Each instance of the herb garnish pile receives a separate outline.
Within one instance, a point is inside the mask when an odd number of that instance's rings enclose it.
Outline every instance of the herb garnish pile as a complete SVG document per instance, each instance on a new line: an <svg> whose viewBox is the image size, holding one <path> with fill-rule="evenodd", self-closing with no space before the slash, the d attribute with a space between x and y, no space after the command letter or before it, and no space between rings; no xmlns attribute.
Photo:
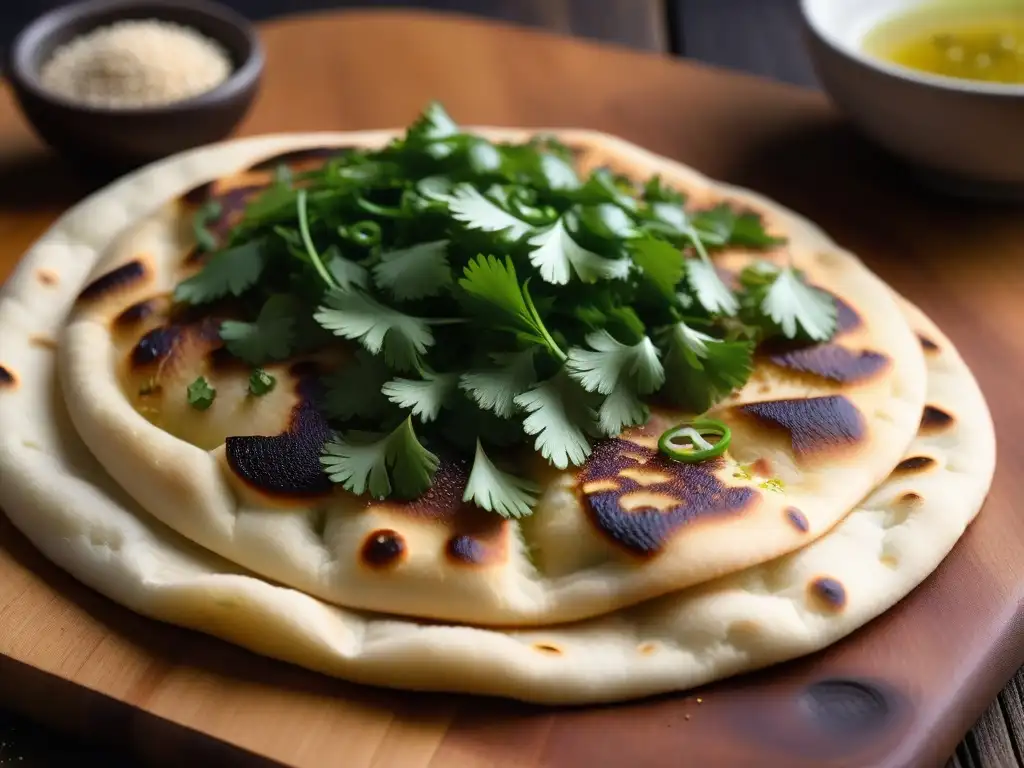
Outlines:
<svg viewBox="0 0 1024 768"><path fill-rule="evenodd" d="M282 166L274 184L252 201L219 250L206 225L219 211L201 210L194 224L199 245L213 250L201 271L177 286L176 301L197 305L237 296L251 310L247 321L223 322L221 335L229 352L254 367L249 391L257 397L273 388L273 380L260 366L345 340L358 346L354 358L326 380L323 407L336 431L323 450L322 464L330 478L356 494L413 499L428 489L443 452L473 461L465 499L508 518L530 514L538 488L498 466L515 446L531 446L558 469L583 463L593 440L645 422L651 397L699 415L748 380L755 344L772 336L825 340L834 333L836 310L831 296L807 285L797 271L760 261L742 271L738 292L727 287L713 266L710 253L725 247L772 248L783 242L766 234L759 216L724 205L701 211L686 211L683 196L653 176L641 189L603 168L578 179L570 150L546 137L519 145L497 144L461 131L439 104L432 104L400 139L377 151L347 151L315 171L293 174ZM197 409L210 407L216 392L202 379L186 393Z"/></svg>

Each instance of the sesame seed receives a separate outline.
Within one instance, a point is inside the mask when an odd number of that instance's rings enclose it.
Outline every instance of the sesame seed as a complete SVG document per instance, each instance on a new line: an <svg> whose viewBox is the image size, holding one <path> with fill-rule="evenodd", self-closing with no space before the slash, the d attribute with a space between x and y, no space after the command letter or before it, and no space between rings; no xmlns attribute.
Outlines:
<svg viewBox="0 0 1024 768"><path fill-rule="evenodd" d="M44 88L69 100L88 105L112 108L126 108L163 105L190 98L212 89L226 80L232 72L232 61L220 45L193 29L174 23L150 19L122 21L92 30L59 47L41 68L40 80Z"/></svg>

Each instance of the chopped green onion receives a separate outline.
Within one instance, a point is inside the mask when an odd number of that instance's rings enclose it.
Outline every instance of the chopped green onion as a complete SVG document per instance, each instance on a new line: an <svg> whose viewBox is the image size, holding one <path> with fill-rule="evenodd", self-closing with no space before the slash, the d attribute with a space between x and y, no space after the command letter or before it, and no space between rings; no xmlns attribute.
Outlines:
<svg viewBox="0 0 1024 768"><path fill-rule="evenodd" d="M671 459L688 463L696 463L720 456L727 448L731 439L731 431L724 423L710 419L699 419L679 424L663 433L659 440L659 450ZM705 440L705 436L717 436L720 438L715 444Z"/></svg>

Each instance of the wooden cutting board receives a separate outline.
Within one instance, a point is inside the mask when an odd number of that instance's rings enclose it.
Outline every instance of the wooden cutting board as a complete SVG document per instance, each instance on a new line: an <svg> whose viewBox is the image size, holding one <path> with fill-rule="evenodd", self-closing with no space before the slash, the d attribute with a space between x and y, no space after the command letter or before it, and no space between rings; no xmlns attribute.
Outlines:
<svg viewBox="0 0 1024 768"><path fill-rule="evenodd" d="M1024 217L1020 212L942 200L910 187L902 170L851 135L821 97L798 90L621 50L453 18L388 13L350 13L274 23L263 28L270 61L262 97L241 132L402 126L429 98L440 98L462 122L533 126L582 126L615 133L727 181L752 186L814 219L939 322L975 370L992 407L999 436L1000 461L991 495L979 518L939 570L895 609L839 644L812 657L689 693L618 706L556 710L468 697L401 693L349 685L266 660L210 638L140 618L89 591L43 560L5 520L0 525L0 685L5 702L38 718L170 766L200 759L214 765L279 763L295 766L472 768L478 766L930 766L939 764L1023 661L1024 521L1015 509L1024 489L1024 398ZM26 247L63 210L91 188L39 148L4 93L0 109L0 264L5 275Z"/></svg>

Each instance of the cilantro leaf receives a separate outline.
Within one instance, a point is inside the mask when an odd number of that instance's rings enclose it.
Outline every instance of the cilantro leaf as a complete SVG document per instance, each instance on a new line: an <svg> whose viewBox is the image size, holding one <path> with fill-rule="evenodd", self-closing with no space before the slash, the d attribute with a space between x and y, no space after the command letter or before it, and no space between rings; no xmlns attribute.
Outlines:
<svg viewBox="0 0 1024 768"><path fill-rule="evenodd" d="M564 159L552 154L544 153L539 155L539 170L551 190L569 190L578 188L580 184L579 179L571 164Z"/></svg>
<svg viewBox="0 0 1024 768"><path fill-rule="evenodd" d="M583 463L592 451L586 434L595 430L595 415L583 391L562 371L553 377L533 387L515 398L515 403L528 413L522 424L524 432L535 437L535 447L555 468L564 469L571 464L577 466Z"/></svg>
<svg viewBox="0 0 1024 768"><path fill-rule="evenodd" d="M381 391L383 386L392 376L392 372L380 357L376 357L362 349L355 352L354 360L344 365L324 379L325 392L323 404L327 415L333 418L346 421L356 418L369 419L378 419L388 413L391 405Z"/></svg>
<svg viewBox="0 0 1024 768"><path fill-rule="evenodd" d="M629 385L641 394L649 394L660 388L666 377L660 358L660 352L646 336L636 345L622 344L604 330L587 335L586 342L591 349L575 347L570 349L566 369L571 377L578 382L588 391L608 395L622 385Z"/></svg>
<svg viewBox="0 0 1024 768"><path fill-rule="evenodd" d="M689 259L685 261L687 281L694 292L698 302L708 313L732 316L736 314L739 308L738 300L733 293L724 283L710 261L694 259Z"/></svg>
<svg viewBox="0 0 1024 768"><path fill-rule="evenodd" d="M383 350L384 357L388 365L399 370L412 370L426 351L435 341L427 320L411 316L380 303L368 295L358 291L347 292L333 287L324 296L325 305L321 305L313 317L326 329L338 336L357 341L372 354L377 355Z"/></svg>
<svg viewBox="0 0 1024 768"><path fill-rule="evenodd" d="M367 269L359 264L342 256L340 250L337 245L331 245L324 253L322 258L327 271L334 280L336 285L343 290L349 290L355 287L366 289L369 283L369 275Z"/></svg>
<svg viewBox="0 0 1024 768"><path fill-rule="evenodd" d="M635 392L628 386L621 386L604 398L598 410L598 425L602 434L611 437L617 436L627 427L644 424L649 417L649 409L637 396Z"/></svg>
<svg viewBox="0 0 1024 768"><path fill-rule="evenodd" d="M640 235L631 217L620 206L606 203L600 205L584 207L579 210L579 219L583 227L596 236L604 239L619 240L635 237Z"/></svg>
<svg viewBox="0 0 1024 768"><path fill-rule="evenodd" d="M705 243L719 246L730 245L763 248L775 245L785 241L768 234L764 228L762 220L758 214L750 212L740 212L728 204L722 204L694 214L691 223Z"/></svg>
<svg viewBox="0 0 1024 768"><path fill-rule="evenodd" d="M278 169L275 182L264 192L238 191L246 209L232 226L212 204L191 219L198 247L210 250L204 269L175 289L179 302L202 304L228 298L246 314L222 324L225 347L249 363L249 394L258 398L277 387L268 362L318 352L355 352L323 380L322 410L338 433L323 453L324 471L347 488L381 497L416 494L426 489L438 463L430 441L437 439L461 462L477 454L466 499L509 518L529 513L536 490L492 461L499 446L526 447L559 468L582 463L590 453L590 441L648 419L647 397L654 393L702 410L748 379L753 340L770 335L820 338L835 325L834 308L795 271L787 275L769 262L743 271L738 291L718 275L707 251L714 247L774 245L759 214L728 204L700 211L687 208L684 196L659 177L643 179L600 168L583 177L577 169L594 163L547 137L497 143L460 128L439 103L430 103L402 136L379 148L335 152L322 164ZM216 393L205 379L193 382L188 393L196 408L208 408ZM421 444L413 428L429 430Z"/></svg>
<svg viewBox="0 0 1024 768"><path fill-rule="evenodd" d="M477 441L474 461L463 496L463 501L470 501L485 510L495 512L504 518L521 518L530 515L540 489L535 483L508 474L496 468L484 451L482 445Z"/></svg>
<svg viewBox="0 0 1024 768"><path fill-rule="evenodd" d="M392 495L405 499L413 499L428 490L439 463L438 457L425 448L418 440L410 416L389 434L350 431L331 440L325 446L321 461L331 481L340 484L347 490L357 495L367 493L378 500Z"/></svg>
<svg viewBox="0 0 1024 768"><path fill-rule="evenodd" d="M492 412L500 418L510 418L515 410L515 399L537 381L533 358L535 349L529 349L522 352L506 355L496 354L491 357L501 367L496 369L472 371L463 374L459 380L459 387L468 394L481 409Z"/></svg>
<svg viewBox="0 0 1024 768"><path fill-rule="evenodd" d="M678 323L666 329L661 342L667 349L665 356L666 384L662 390L673 404L696 413L703 413L735 389L744 386L753 369L753 343L739 340L731 341L717 339L688 327L685 323Z"/></svg>
<svg viewBox="0 0 1024 768"><path fill-rule="evenodd" d="M264 240L252 240L236 246L214 253L207 262L201 271L178 284L174 293L174 301L192 304L204 304L229 295L239 296L259 281L267 262L266 244Z"/></svg>
<svg viewBox="0 0 1024 768"><path fill-rule="evenodd" d="M526 283L520 286L512 259L508 256L503 263L493 256L475 256L464 270L464 276L458 283L467 295L469 308L482 319L496 322L499 326L522 334L534 343L545 347L560 359L565 359L565 355L550 335L530 298Z"/></svg>
<svg viewBox="0 0 1024 768"><path fill-rule="evenodd" d="M504 232L515 238L521 237L533 229L531 224L513 215L486 197L469 184L463 183L455 186L450 195L436 198L447 203L450 215L468 229L489 232Z"/></svg>
<svg viewBox="0 0 1024 768"><path fill-rule="evenodd" d="M682 279L685 271L684 258L680 250L666 241L647 236L633 240L629 245L633 260L641 269L643 273L666 298L671 299L675 296L677 286Z"/></svg>
<svg viewBox="0 0 1024 768"><path fill-rule="evenodd" d="M765 294L760 308L779 326L786 337L795 338L801 330L814 341L827 341L836 331L837 308L831 296L820 290L810 286L801 279L791 267L780 271Z"/></svg>
<svg viewBox="0 0 1024 768"><path fill-rule="evenodd" d="M397 378L385 383L381 389L382 394L399 408L408 409L424 423L435 420L443 407L450 402L451 397L457 390L458 374L447 373L443 374L424 372L421 380Z"/></svg>
<svg viewBox="0 0 1024 768"><path fill-rule="evenodd" d="M521 419L507 419L496 416L493 412L481 409L466 396L454 398L447 418L440 419L436 428L442 438L465 455L472 451L478 438L484 440L490 447L503 448L522 445L526 438L523 432Z"/></svg>
<svg viewBox="0 0 1024 768"><path fill-rule="evenodd" d="M564 147L558 148L555 141L538 139L524 145L506 145L502 147L504 161L502 169L506 177L527 186L531 185L554 191L570 191L579 188L580 181L571 161L572 156Z"/></svg>
<svg viewBox="0 0 1024 768"><path fill-rule="evenodd" d="M459 134L458 126L439 102L433 100L419 117L409 128L406 135L408 140L430 142L451 137Z"/></svg>
<svg viewBox="0 0 1024 768"><path fill-rule="evenodd" d="M252 371L249 380L248 389L251 394L258 397L265 395L272 391L276 385L276 378L261 368Z"/></svg>
<svg viewBox="0 0 1024 768"><path fill-rule="evenodd" d="M606 168L597 168L591 174L587 181L576 193L575 198L584 204L595 205L602 203L610 203L626 211L634 211L638 208L636 200L627 192L628 184L620 184L614 175Z"/></svg>
<svg viewBox="0 0 1024 768"><path fill-rule="evenodd" d="M216 396L216 389L212 387L204 377L200 376L187 386L187 398L190 405L197 410L204 411L208 409L213 403Z"/></svg>
<svg viewBox="0 0 1024 768"><path fill-rule="evenodd" d="M685 200L684 195L670 187L666 186L660 175L654 175L645 183L643 191L643 197L644 201L650 204L659 203L665 203L670 204L676 207L681 207Z"/></svg>
<svg viewBox="0 0 1024 768"><path fill-rule="evenodd" d="M217 246L217 238L208 230L207 225L217 220L222 215L222 206L218 200L210 200L197 211L193 218L193 232L199 249L208 252L215 250Z"/></svg>
<svg viewBox="0 0 1024 768"><path fill-rule="evenodd" d="M571 268L583 283L593 283L600 279L623 279L628 276L630 265L629 258L609 259L582 247L572 237L566 227L566 217L562 216L547 229L536 234L527 241L537 248L530 253L530 261L540 272L542 278L549 283L562 284L569 282Z"/></svg>
<svg viewBox="0 0 1024 768"><path fill-rule="evenodd" d="M290 296L283 294L277 294L268 299L264 304L255 322L224 321L220 328L220 336L231 354L253 365L260 365L266 362L285 359L292 353L294 340L295 306Z"/></svg>
<svg viewBox="0 0 1024 768"><path fill-rule="evenodd" d="M453 283L447 255L448 240L437 240L418 244L407 248L381 253L380 262L373 268L373 274L377 288L389 290L398 301L414 300L439 294Z"/></svg>

